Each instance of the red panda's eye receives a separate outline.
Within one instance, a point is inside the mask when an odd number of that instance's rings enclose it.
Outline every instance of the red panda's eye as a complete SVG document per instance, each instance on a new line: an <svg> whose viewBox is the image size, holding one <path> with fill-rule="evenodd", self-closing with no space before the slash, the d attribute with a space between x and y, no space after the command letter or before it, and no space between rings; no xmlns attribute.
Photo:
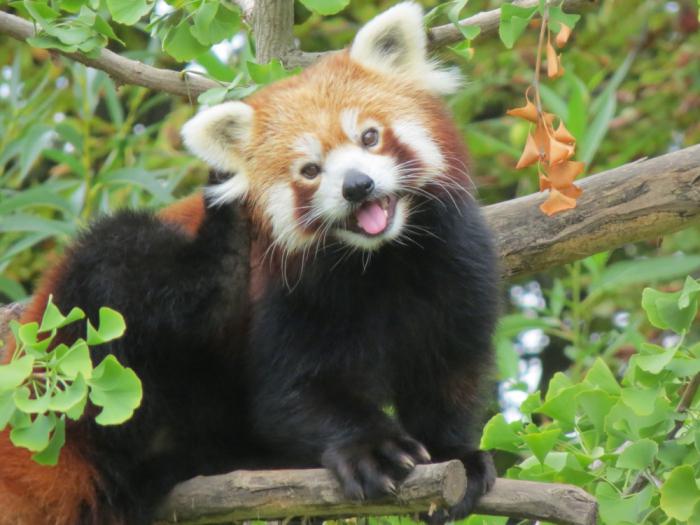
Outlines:
<svg viewBox="0 0 700 525"><path fill-rule="evenodd" d="M314 163L307 163L302 167L300 171L303 176L308 179L313 179L317 177L321 172L321 168L318 164Z"/></svg>
<svg viewBox="0 0 700 525"><path fill-rule="evenodd" d="M375 128L369 128L363 132L361 138L363 146L370 147L374 146L378 143L379 137L379 131Z"/></svg>

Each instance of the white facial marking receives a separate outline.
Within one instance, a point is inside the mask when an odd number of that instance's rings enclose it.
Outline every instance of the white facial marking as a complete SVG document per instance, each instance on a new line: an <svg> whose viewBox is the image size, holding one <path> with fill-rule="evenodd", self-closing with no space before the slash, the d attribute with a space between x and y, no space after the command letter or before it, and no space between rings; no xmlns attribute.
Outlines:
<svg viewBox="0 0 700 525"><path fill-rule="evenodd" d="M341 125L342 128L349 140L355 143L359 140L360 134L358 127L359 110L355 108L342 110L340 115Z"/></svg>
<svg viewBox="0 0 700 525"><path fill-rule="evenodd" d="M313 206L325 216L341 219L347 216L350 205L342 195L343 180L347 172L351 170L358 170L372 178L375 186L375 191L379 194L387 194L394 193L398 188L397 174L393 158L383 155L371 153L356 145L350 144L345 144L330 151L324 163L324 170L320 185L313 198Z"/></svg>
<svg viewBox="0 0 700 525"><path fill-rule="evenodd" d="M319 162L322 160L322 146L317 137L310 133L305 133L294 143L294 150L302 155L307 159Z"/></svg>
<svg viewBox="0 0 700 525"><path fill-rule="evenodd" d="M222 183L207 187L205 191L207 195L211 200L211 205L220 205L232 202L239 199L243 198L246 194L249 188L249 181L245 173L240 172Z"/></svg>
<svg viewBox="0 0 700 525"><path fill-rule="evenodd" d="M438 146L425 128L418 122L413 120L406 119L397 121L392 125L392 129L398 140L412 149L427 169L428 175L433 177L443 171L445 167L445 163L444 158ZM408 170L412 167L408 165Z"/></svg>
<svg viewBox="0 0 700 525"><path fill-rule="evenodd" d="M276 243L288 252L292 252L298 250L305 244L303 236L300 234L298 225L295 216L294 192L288 183L277 183L270 188L267 193L266 211L268 215L272 229L272 233Z"/></svg>

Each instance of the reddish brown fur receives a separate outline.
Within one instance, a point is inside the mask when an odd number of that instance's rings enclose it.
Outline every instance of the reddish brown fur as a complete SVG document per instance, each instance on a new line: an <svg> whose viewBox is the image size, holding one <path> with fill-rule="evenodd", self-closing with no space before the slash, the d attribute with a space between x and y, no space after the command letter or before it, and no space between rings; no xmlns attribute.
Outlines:
<svg viewBox="0 0 700 525"><path fill-rule="evenodd" d="M158 217L164 222L181 227L189 235L194 237L204 219L205 211L204 201L202 192L198 192L169 206L158 213Z"/></svg>
<svg viewBox="0 0 700 525"><path fill-rule="evenodd" d="M68 435L57 466L51 467L42 466L33 461L29 452L12 444L9 437L9 429L0 433L0 525L71 525L77 522L82 511L95 512L98 477L94 469L82 454L79 428L69 422ZM204 218L204 201L201 192L174 203L157 214L165 222L181 227L189 235L195 235ZM58 281L64 271L65 259L59 259L43 276L30 303L20 318L20 323L40 322L50 294L56 289ZM14 350L14 341L10 339L4 361L8 361Z"/></svg>
<svg viewBox="0 0 700 525"><path fill-rule="evenodd" d="M93 468L80 452L80 444L69 428L66 443L62 450L58 465L51 467L42 466L32 460L29 452L12 444L9 436L10 430L0 431L0 525L71 525L76 522L83 508L95 508L97 476ZM40 322L49 296L63 272L65 262L62 258L44 275L30 303L20 318L21 323ZM14 343L11 339L6 359L10 358L14 349Z"/></svg>

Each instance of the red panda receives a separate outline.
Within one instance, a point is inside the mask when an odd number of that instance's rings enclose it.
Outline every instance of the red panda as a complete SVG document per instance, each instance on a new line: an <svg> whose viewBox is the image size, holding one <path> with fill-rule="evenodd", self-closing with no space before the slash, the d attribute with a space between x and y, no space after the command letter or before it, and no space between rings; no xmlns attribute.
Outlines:
<svg viewBox="0 0 700 525"><path fill-rule="evenodd" d="M144 386L143 405L125 425L101 428L86 418L69 427L58 467L34 465L26 452L10 445L7 430L0 434L0 525L149 524L158 503L176 483L189 477L240 468L325 466L334 473L349 498L362 499L391 494L417 463L459 458L468 470L469 483L462 503L424 519L437 523L466 516L495 479L491 457L478 450L477 441L491 362L490 337L497 317L497 265L492 242L472 194L466 149L439 96L457 88L458 76L426 58L426 39L419 5L405 1L375 18L359 31L350 49L328 56L299 75L271 84L242 102L228 102L201 111L182 128L185 145L214 169L210 187L158 214L128 210L98 220L83 232L41 283L22 321L39 320L49 292L62 310L78 305L92 318L103 305L122 312L128 325L125 337L93 349L95 361L110 353L137 372ZM382 409L393 404L394 417Z"/></svg>

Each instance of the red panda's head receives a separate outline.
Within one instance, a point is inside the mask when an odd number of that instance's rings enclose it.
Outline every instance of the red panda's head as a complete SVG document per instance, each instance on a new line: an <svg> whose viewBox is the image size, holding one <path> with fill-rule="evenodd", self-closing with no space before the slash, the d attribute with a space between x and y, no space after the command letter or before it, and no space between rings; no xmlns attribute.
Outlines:
<svg viewBox="0 0 700 525"><path fill-rule="evenodd" d="M183 127L183 136L188 148L216 169L236 174L228 180L208 189L210 200L216 204L244 198L257 225L268 232L273 243L287 252L300 251L329 238L367 251L409 234L411 213L421 198L452 198L444 193L467 186L466 159L459 135L445 112L437 96L454 90L459 82L456 73L441 69L426 57L426 39L420 6L406 1L379 15L360 30L349 50L331 54L299 75L268 86L242 102L227 102L201 111Z"/></svg>

